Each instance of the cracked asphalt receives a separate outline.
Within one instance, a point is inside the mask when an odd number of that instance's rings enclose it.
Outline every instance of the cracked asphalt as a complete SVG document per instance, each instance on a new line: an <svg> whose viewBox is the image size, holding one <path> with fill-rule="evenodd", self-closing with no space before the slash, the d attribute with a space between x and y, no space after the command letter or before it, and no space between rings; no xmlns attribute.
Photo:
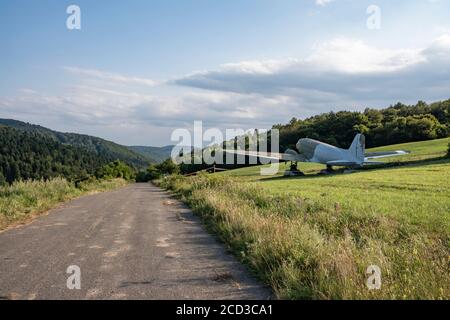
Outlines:
<svg viewBox="0 0 450 320"><path fill-rule="evenodd" d="M0 299L201 299L267 299L272 297L271 291L254 279L240 263L235 260L215 238L204 230L199 219L187 208L164 191L150 184L133 184L126 187L110 192L81 197L50 211L48 215L42 216L27 225L4 231L0 235ZM67 289L67 279L72 275L67 272L67 268L74 265L79 267L81 289Z"/></svg>

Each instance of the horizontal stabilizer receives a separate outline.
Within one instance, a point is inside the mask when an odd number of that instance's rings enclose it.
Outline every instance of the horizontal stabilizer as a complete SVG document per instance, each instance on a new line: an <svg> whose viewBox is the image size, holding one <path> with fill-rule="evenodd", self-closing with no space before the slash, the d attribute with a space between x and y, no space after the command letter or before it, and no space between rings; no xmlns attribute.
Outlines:
<svg viewBox="0 0 450 320"><path fill-rule="evenodd" d="M410 154L410 152L409 151L399 150L397 151L392 151L380 152L376 152L366 153L365 155L365 159L366 161L372 159L377 159L403 155Z"/></svg>

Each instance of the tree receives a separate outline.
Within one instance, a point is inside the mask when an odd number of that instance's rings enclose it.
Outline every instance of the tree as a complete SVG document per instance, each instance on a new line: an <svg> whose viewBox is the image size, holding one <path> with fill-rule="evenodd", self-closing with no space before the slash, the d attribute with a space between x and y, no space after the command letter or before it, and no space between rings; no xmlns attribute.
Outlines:
<svg viewBox="0 0 450 320"><path fill-rule="evenodd" d="M122 178L126 180L132 180L135 178L135 174L133 169L129 166L123 162L119 160L117 160L103 166L97 170L96 174L97 178L109 179L114 178Z"/></svg>
<svg viewBox="0 0 450 320"><path fill-rule="evenodd" d="M438 131L442 126L436 118L430 114L425 115L418 115L407 117L405 130L407 130L406 135L408 137L413 141L418 141L423 140L434 139L438 138Z"/></svg>
<svg viewBox="0 0 450 320"><path fill-rule="evenodd" d="M149 180L154 180L160 178L161 174L161 172L159 170L157 165L150 165L147 170L147 175L148 173Z"/></svg>
<svg viewBox="0 0 450 320"><path fill-rule="evenodd" d="M150 178L148 172L144 171L139 171L136 175L136 179L135 177L136 182L146 182L150 181Z"/></svg>
<svg viewBox="0 0 450 320"><path fill-rule="evenodd" d="M282 151L288 148L294 148L299 138L310 138L326 142L347 149L354 137L355 133L360 132L365 134L367 147L374 147L391 144L424 140L447 137L450 133L450 99L428 105L422 101L410 106L400 103L381 110L366 108L363 113L346 111L325 113L302 120L293 119L285 125L277 125L273 127L280 131L280 144Z"/></svg>
<svg viewBox="0 0 450 320"><path fill-rule="evenodd" d="M179 166L172 161L172 159L168 159L156 166L157 169L159 173L163 175L167 174L168 175L172 174L176 174L180 172L180 170Z"/></svg>

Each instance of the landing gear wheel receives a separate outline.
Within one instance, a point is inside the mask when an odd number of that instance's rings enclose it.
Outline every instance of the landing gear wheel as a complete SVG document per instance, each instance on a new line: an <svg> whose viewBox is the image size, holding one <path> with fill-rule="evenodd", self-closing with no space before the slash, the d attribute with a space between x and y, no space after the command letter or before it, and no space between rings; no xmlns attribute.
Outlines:
<svg viewBox="0 0 450 320"><path fill-rule="evenodd" d="M298 163L292 161L290 165L290 169L286 171L285 170L284 176L305 176L305 174L299 170L298 169Z"/></svg>
<svg viewBox="0 0 450 320"><path fill-rule="evenodd" d="M335 172L337 171L333 170L332 166L328 165L327 165L326 169L321 170L319 174L324 175L329 175L337 173Z"/></svg>

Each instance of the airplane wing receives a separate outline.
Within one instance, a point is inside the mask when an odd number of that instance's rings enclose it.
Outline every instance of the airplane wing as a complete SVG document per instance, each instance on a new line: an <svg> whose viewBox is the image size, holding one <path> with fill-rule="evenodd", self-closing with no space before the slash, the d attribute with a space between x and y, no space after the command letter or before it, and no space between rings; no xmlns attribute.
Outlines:
<svg viewBox="0 0 450 320"><path fill-rule="evenodd" d="M263 159L273 160L284 161L307 162L307 161L303 156L299 154L281 153L276 153L260 152L252 151L238 150L224 149L223 151L227 153L240 155L244 156L255 157Z"/></svg>
<svg viewBox="0 0 450 320"><path fill-rule="evenodd" d="M367 161L373 159L377 159L390 157L397 156L405 155L411 153L408 151L399 150L397 151L378 152L366 153L365 156L365 161Z"/></svg>

